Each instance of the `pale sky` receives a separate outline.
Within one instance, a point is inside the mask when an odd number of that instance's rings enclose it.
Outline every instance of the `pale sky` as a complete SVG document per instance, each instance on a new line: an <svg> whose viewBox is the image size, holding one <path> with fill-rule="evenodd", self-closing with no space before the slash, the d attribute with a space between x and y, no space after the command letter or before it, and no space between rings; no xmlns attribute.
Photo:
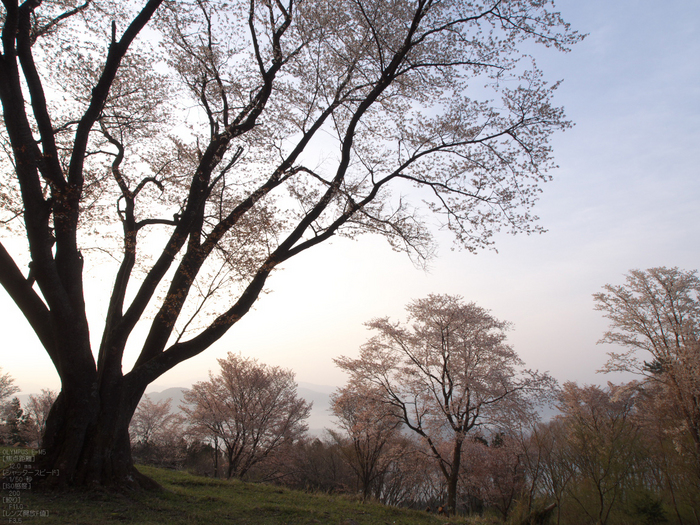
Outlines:
<svg viewBox="0 0 700 525"><path fill-rule="evenodd" d="M380 315L403 319L405 303L432 293L458 294L492 311L493 316L515 324L508 340L530 368L548 371L561 382L602 383L622 377L597 374L612 347L597 344L608 322L593 307L592 295L607 283L621 284L628 269L670 266L691 270L700 267L700 62L700 3L696 0L640 1L560 0L556 6L575 29L590 35L567 55L542 49L535 54L549 81L565 79L554 99L576 126L553 139L555 158L560 168L553 172L554 181L546 184L536 211L548 233L536 236L497 236L497 252L452 252L450 236L441 233L439 255L428 272L416 269L405 255L394 253L382 239L368 236L355 241L339 239L298 256L267 282L271 292L261 297L255 308L215 346L160 378L150 390L189 386L217 367L215 359L232 351L296 371L298 381L339 387L346 379L331 360L341 355L356 356L359 347L370 335L362 323ZM5 293L0 291L0 326L3 336L0 366L13 376L24 394L59 387L58 376L29 328Z"/></svg>

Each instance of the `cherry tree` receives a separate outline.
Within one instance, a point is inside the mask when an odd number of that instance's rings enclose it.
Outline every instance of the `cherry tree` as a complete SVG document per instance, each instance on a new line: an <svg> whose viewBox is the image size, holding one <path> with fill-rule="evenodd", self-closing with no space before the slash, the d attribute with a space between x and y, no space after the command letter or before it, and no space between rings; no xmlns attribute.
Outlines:
<svg viewBox="0 0 700 525"><path fill-rule="evenodd" d="M381 396L358 390L352 385L347 385L331 395L331 410L341 428L349 438L350 446L344 448L344 456L358 478L363 497L367 499L373 495L377 498L381 497L382 479L394 458L390 453L392 442L399 432L401 423L391 406L377 401ZM331 433L342 446L343 439L338 434Z"/></svg>
<svg viewBox="0 0 700 525"><path fill-rule="evenodd" d="M256 360L229 353L226 359L219 359L221 375L211 376L209 381L195 383L183 396L187 404L182 407L193 430L222 443L227 461L227 477L243 477L252 467L266 459L284 446L292 443L301 438L308 429L304 421L310 416L311 405L297 395L293 371L260 364Z"/></svg>
<svg viewBox="0 0 700 525"><path fill-rule="evenodd" d="M14 384L14 378L8 373L0 374L0 404L4 403L6 398L15 393L19 391L19 387ZM0 366L0 373L3 369Z"/></svg>
<svg viewBox="0 0 700 525"><path fill-rule="evenodd" d="M593 522L604 525L610 521L611 515L623 497L625 487L644 453L640 446L641 429L635 418L636 404L639 393L638 384L634 382L621 385L608 384L607 389L592 385L580 386L571 382L566 382L559 395L558 409L563 413L559 417L564 424L564 457L572 474L566 491L577 504L577 508Z"/></svg>
<svg viewBox="0 0 700 525"><path fill-rule="evenodd" d="M514 437L506 434L496 434L487 450L487 459L485 469L486 475L483 484L485 500L500 513L505 522L515 507L518 500L525 492L526 484L525 470L522 457L522 450L520 445Z"/></svg>
<svg viewBox="0 0 700 525"><path fill-rule="evenodd" d="M187 445L186 441L182 415L172 410L172 399L168 398L160 401L153 401L149 395L144 395L138 406L130 423L129 430L132 445L133 453L138 462L173 468L182 463L185 457Z"/></svg>
<svg viewBox="0 0 700 525"><path fill-rule="evenodd" d="M531 209L553 165L549 136L569 126L561 109L550 103L556 84L548 84L522 46L529 42L565 51L580 38L544 0L421 0L398 2L383 0L239 0L143 1L63 0L4 0L0 9L0 100L2 104L0 192L0 223L18 243L0 243L0 282L30 324L61 377L61 391L46 424L42 467L62 473L45 481L60 485L137 484L148 481L132 468L128 424L147 385L178 364L208 349L251 309L276 267L337 235L379 234L420 263L432 254L429 214L454 233L457 243L470 251L492 244L495 231L539 232ZM89 326L85 283L91 269L112 274L113 286L105 290L103 322ZM138 355L132 367L123 368L123 357L129 350ZM134 331L140 320L149 327L142 338Z"/></svg>
<svg viewBox="0 0 700 525"><path fill-rule="evenodd" d="M431 295L427 298L414 301L407 306L408 323L393 322L386 318L375 319L366 325L378 333L363 346L357 359L342 357L336 360L337 365L350 375L349 383L372 398L372 402L389 405L405 427L421 437L437 462L447 484L447 507L455 513L464 442L473 430L495 430L514 421L536 418L532 405L537 396L550 394L556 382L550 376L522 369L522 361L505 341L508 323L497 320L486 310L472 303L464 303L459 296Z"/></svg>
<svg viewBox="0 0 700 525"><path fill-rule="evenodd" d="M626 285L605 285L605 292L595 294L596 309L602 311L612 324L600 342L621 345L629 350L621 353L611 352L604 371L626 371L640 374L663 385L669 403L680 411L695 445L696 472L700 478L700 280L694 271L686 271L675 268L657 267L643 271L634 269L626 277Z"/></svg>
<svg viewBox="0 0 700 525"><path fill-rule="evenodd" d="M130 433L132 441L145 445L149 445L162 444L170 441L173 435L181 434L180 426L182 418L177 414L172 412L172 399L170 398L155 402L151 399L149 395L145 395L139 404L130 423Z"/></svg>
<svg viewBox="0 0 700 525"><path fill-rule="evenodd" d="M31 419L33 426L31 434L31 441L36 444L40 444L48 416L57 396L57 392L50 389L42 389L40 394L30 394L26 409Z"/></svg>
<svg viewBox="0 0 700 525"><path fill-rule="evenodd" d="M13 394L19 391L19 387L14 384L14 378L8 373L0 374L0 441L5 443L9 433L8 429L7 420L13 409L13 405L17 404L17 408L19 408L19 401L16 397L8 401L6 399ZM0 373L2 371L0 367Z"/></svg>

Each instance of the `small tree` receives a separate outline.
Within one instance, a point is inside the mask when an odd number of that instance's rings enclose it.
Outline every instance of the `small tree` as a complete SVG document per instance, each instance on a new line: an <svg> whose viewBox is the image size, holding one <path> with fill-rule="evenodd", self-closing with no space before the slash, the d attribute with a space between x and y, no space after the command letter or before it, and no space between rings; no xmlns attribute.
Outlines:
<svg viewBox="0 0 700 525"><path fill-rule="evenodd" d="M181 415L171 412L172 399L167 399L155 402L151 400L150 396L144 395L135 412L130 425L130 435L134 448L134 455L139 461L152 464L177 465L184 457L185 444L184 439L184 430L182 426L183 419Z"/></svg>
<svg viewBox="0 0 700 525"><path fill-rule="evenodd" d="M350 385L373 396L375 402L389 405L403 424L423 438L438 463L447 484L447 507L455 513L463 443L468 433L478 427L495 427L515 418L536 417L532 412L532 395L544 393L554 386L552 377L521 369L522 361L505 341L508 324L492 317L489 312L471 303L465 305L460 297L445 295L432 295L427 298L414 301L407 306L409 328L399 323L393 323L387 318L375 319L366 325L379 333L362 346L358 360L342 357L336 360L337 365L350 374Z"/></svg>
<svg viewBox="0 0 700 525"><path fill-rule="evenodd" d="M285 483L289 486L301 490L308 490L327 493L340 492L347 492L352 483L354 474L346 462L342 459L338 443L328 438L314 438L304 437L293 444L287 456Z"/></svg>
<svg viewBox="0 0 700 525"><path fill-rule="evenodd" d="M172 399L170 398L156 402L152 401L149 395L144 395L135 412L130 425L130 433L133 442L144 444L155 444L166 440L168 435L173 433L180 421L179 417L171 412Z"/></svg>
<svg viewBox="0 0 700 525"><path fill-rule="evenodd" d="M485 501L493 508L497 510L505 522L514 509L518 500L524 493L526 489L526 476L522 448L517 440L512 436L505 434L498 433L492 439L486 451L486 465L484 470L486 474L483 484L483 492Z"/></svg>
<svg viewBox="0 0 700 525"><path fill-rule="evenodd" d="M360 489L365 500L374 495L378 500L381 495L382 479L389 465L388 449L392 440L398 432L401 422L392 406L378 401L382 396L356 390L351 384L339 390L331 396L331 410L336 419L349 438L349 446L342 448L344 457L355 473L359 481ZM336 433L331 434L340 445L343 441Z"/></svg>
<svg viewBox="0 0 700 525"><path fill-rule="evenodd" d="M0 374L0 438L3 444L14 444L20 438L18 414L21 420L22 412L19 401L16 397L9 401L5 400L20 389L14 383L14 379L8 373ZM2 369L0 366L0 373Z"/></svg>
<svg viewBox="0 0 700 525"><path fill-rule="evenodd" d="M37 395L30 395L26 410L33 423L31 434L31 441L40 446L41 437L44 432L46 423L50 410L56 399L57 393L49 389L42 389L41 393Z"/></svg>
<svg viewBox="0 0 700 525"><path fill-rule="evenodd" d="M5 403L0 411L0 423L2 426L0 429L0 438L5 445L25 446L30 438L32 422L28 415L22 410L19 398L15 397L10 401Z"/></svg>
<svg viewBox="0 0 700 525"><path fill-rule="evenodd" d="M19 391L19 387L14 384L14 379L8 373L2 374L2 367L0 367L0 406L4 403L6 398L15 393Z"/></svg>
<svg viewBox="0 0 700 525"><path fill-rule="evenodd" d="M595 386L580 387L574 383L567 382L560 393L558 406L565 429L564 457L573 473L567 492L594 523L605 525L621 500L631 475L638 464L641 453L639 425L634 421L635 405L639 389L636 383L616 386L610 383L606 389Z"/></svg>
<svg viewBox="0 0 700 525"><path fill-rule="evenodd" d="M688 430L685 417L675 404L669 402L668 390L662 383L655 381L647 381L642 386L639 398L636 403L637 407L637 415L636 419L642 428L642 439L645 452L645 459L654 482L647 489L655 490L654 499L659 495L663 497L678 523L697 522L697 511L700 507L700 480L695 460L695 445ZM642 499L646 497L641 493Z"/></svg>
<svg viewBox="0 0 700 525"><path fill-rule="evenodd" d="M256 360L229 353L226 359L218 359L222 372L217 376L210 375L210 381L195 383L190 391L185 393L184 398L187 404L181 407L193 429L223 444L228 464L227 477L243 477L252 467L265 459L284 445L299 439L308 429L304 421L310 414L311 405L297 396L293 371L261 364Z"/></svg>
<svg viewBox="0 0 700 525"><path fill-rule="evenodd" d="M556 524L561 523L564 495L573 473L565 457L566 430L563 422L561 418L543 422L538 422L531 426L529 432L522 432L523 444L523 459L530 483L526 511L532 513L536 497L540 497L546 502L554 500L557 517Z"/></svg>

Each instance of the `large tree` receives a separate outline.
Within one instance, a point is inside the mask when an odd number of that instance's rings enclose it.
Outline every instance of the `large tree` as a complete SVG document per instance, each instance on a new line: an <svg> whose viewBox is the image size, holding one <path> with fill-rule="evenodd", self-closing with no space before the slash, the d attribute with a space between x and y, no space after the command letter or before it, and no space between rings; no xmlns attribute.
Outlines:
<svg viewBox="0 0 700 525"><path fill-rule="evenodd" d="M555 382L550 376L522 369L523 363L511 347L505 343L508 323L497 320L486 310L472 303L464 303L459 296L432 295L427 298L414 301L407 306L408 323L391 322L388 318L375 319L367 325L378 333L363 346L357 359L342 357L336 360L337 365L349 374L352 387L374 397L371 402L387 404L405 427L416 433L424 441L438 465L447 485L447 506L454 514L457 504L457 491L462 465L463 447L469 433L492 431L507 427L512 422L535 417L532 404L540 394L551 394Z"/></svg>
<svg viewBox="0 0 700 525"><path fill-rule="evenodd" d="M6 155L0 177L0 222L27 245L26 254L14 244L0 244L0 283L21 310L52 360L61 380L61 392L45 426L43 466L62 472L49 481L64 485L124 483L140 479L132 467L127 426L146 386L168 370L207 349L251 309L273 271L289 259L337 235L375 232L420 260L430 255L432 243L424 212L408 197L419 197L468 250L490 245L494 231L537 232L530 210L552 165L549 137L567 126L562 110L549 104L555 85L547 84L520 44L535 43L564 50L579 39L545 1L521 0L340 0L331 4L324 0L215 0L120 2L93 0L3 0L1 15L0 99L3 107L1 138ZM113 270L113 282L99 338L91 340L84 289L86 270L101 264L101 271ZM136 349L138 357L131 369L123 370L122 359L127 347ZM144 339L133 334L140 319L150 324ZM105 252L117 262L105 264Z"/></svg>
<svg viewBox="0 0 700 525"><path fill-rule="evenodd" d="M696 473L700 478L700 280L694 271L686 271L675 268L656 267L645 270L632 270L626 277L626 285L605 285L605 292L595 294L596 309L602 311L612 324L600 342L620 345L628 350L621 353L611 352L604 371L626 371L644 375L650 380L662 384L670 406L679 411L686 423L686 427L695 445L695 457Z"/></svg>

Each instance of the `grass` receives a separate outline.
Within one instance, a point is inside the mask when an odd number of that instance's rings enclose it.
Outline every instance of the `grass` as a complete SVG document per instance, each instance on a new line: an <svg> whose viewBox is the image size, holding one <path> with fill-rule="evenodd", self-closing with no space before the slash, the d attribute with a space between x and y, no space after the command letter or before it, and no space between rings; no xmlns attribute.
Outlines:
<svg viewBox="0 0 700 525"><path fill-rule="evenodd" d="M160 524L255 525L320 524L347 525L428 525L465 524L465 518L448 519L423 512L388 507L372 503L363 503L356 498L335 495L315 494L290 490L271 485L221 480L195 476L187 473L142 466L139 470L162 485L165 490L158 492L115 493L96 491L89 492L69 491L58 493L35 491L22 491L20 504L28 511L48 511L48 517L21 517L21 523L88 525L121 523L144 525ZM6 513L0 523L13 523ZM9 504L4 502L1 510L9 512Z"/></svg>

